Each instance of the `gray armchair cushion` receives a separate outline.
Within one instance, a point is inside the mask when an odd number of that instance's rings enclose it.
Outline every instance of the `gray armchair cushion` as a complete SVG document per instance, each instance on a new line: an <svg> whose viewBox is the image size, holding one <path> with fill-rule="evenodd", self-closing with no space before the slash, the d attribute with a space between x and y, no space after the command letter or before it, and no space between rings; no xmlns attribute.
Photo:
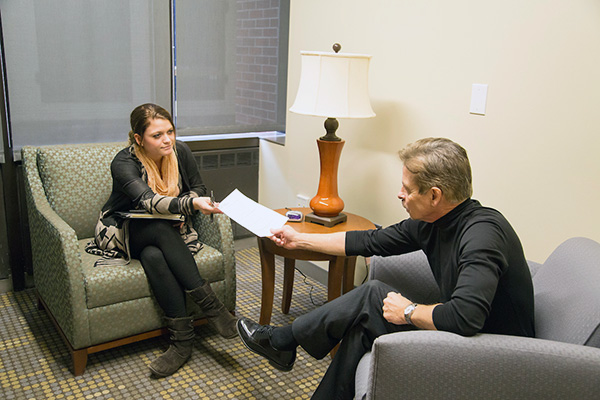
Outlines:
<svg viewBox="0 0 600 400"><path fill-rule="evenodd" d="M370 280L375 279L384 282L393 287L401 293L407 298L415 302L423 304L433 304L439 302L440 295L438 286L434 278L425 255L422 251L417 251L397 256L387 257L380 257L376 256L371 258Z"/></svg>
<svg viewBox="0 0 600 400"><path fill-rule="evenodd" d="M600 392L600 349L552 341L503 335L481 334L469 338L447 332L425 331L410 331L382 336L375 341L370 362L371 371L367 398L374 399L537 399L597 399Z"/></svg>
<svg viewBox="0 0 600 400"><path fill-rule="evenodd" d="M366 398L366 394L369 387L370 371L371 365L372 353L373 352L369 351L362 357L357 367L355 378L355 400L362 400Z"/></svg>

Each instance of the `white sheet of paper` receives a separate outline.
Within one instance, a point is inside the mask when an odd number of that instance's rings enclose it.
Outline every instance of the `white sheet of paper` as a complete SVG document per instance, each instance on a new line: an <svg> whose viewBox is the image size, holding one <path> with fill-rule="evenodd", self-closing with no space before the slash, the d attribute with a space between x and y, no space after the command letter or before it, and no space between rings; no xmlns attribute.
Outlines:
<svg viewBox="0 0 600 400"><path fill-rule="evenodd" d="M288 221L287 217L276 212L258 203L247 197L236 188L222 201L219 204L219 209L230 218L238 223L251 232L260 237L266 237L272 235L270 228L280 228Z"/></svg>

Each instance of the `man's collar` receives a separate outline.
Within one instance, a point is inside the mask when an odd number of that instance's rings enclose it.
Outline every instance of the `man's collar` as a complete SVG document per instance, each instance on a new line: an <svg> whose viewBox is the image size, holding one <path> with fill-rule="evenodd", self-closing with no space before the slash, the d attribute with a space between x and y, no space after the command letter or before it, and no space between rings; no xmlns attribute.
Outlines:
<svg viewBox="0 0 600 400"><path fill-rule="evenodd" d="M459 204L443 216L432 223L441 228L445 227L451 224L456 218L459 215L467 208L478 202L470 198Z"/></svg>

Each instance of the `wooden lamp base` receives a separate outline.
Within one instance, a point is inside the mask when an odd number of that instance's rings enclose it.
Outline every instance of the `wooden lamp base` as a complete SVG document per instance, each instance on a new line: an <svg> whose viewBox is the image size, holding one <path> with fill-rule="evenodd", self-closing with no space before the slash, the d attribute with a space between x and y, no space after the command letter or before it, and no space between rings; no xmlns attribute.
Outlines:
<svg viewBox="0 0 600 400"><path fill-rule="evenodd" d="M326 227L332 227L340 223L347 221L347 215L342 213L338 214L337 216L331 217L322 217L317 215L313 212L306 215L305 218L306 221L309 222L325 226Z"/></svg>

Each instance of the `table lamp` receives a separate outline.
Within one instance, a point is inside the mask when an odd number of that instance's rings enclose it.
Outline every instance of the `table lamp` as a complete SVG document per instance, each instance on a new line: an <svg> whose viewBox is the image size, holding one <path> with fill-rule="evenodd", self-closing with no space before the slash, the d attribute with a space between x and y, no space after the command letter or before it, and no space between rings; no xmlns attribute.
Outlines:
<svg viewBox="0 0 600 400"><path fill-rule="evenodd" d="M376 116L371 107L368 91L368 72L371 55L339 53L341 46L336 43L333 47L334 53L301 51L301 76L296 99L289 111L300 114L326 117L325 124L326 135L321 137L317 141L320 159L320 177L317 195L310 200L310 208L314 211L304 217L306 221L330 227L347 220L347 216L341 212L344 208L344 201L338 196L337 181L339 160L345 141L335 135L339 124L336 118L368 118Z"/></svg>

